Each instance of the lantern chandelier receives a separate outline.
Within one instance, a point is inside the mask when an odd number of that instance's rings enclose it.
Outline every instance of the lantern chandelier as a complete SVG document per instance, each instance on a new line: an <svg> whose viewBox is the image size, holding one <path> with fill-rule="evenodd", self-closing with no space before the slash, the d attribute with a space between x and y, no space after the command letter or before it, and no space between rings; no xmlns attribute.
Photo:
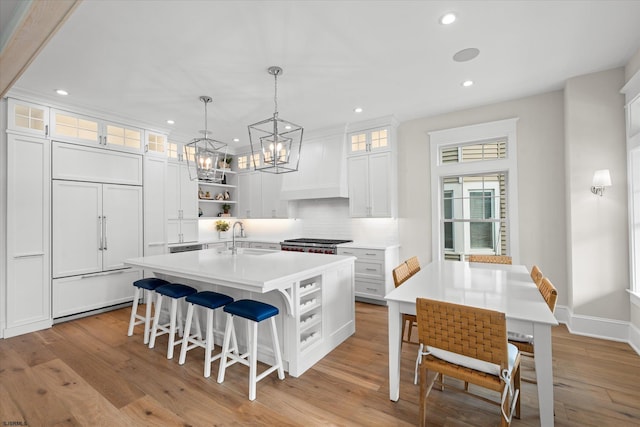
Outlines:
<svg viewBox="0 0 640 427"><path fill-rule="evenodd" d="M194 180L219 183L223 181L225 172L224 165L226 164L227 148L227 144L210 138L207 123L207 104L212 102L212 98L208 96L200 96L199 99L204 103L205 115L205 128L202 132L205 137L195 138L185 146L185 152L190 178ZM221 162L223 167L218 167Z"/></svg>
<svg viewBox="0 0 640 427"><path fill-rule="evenodd" d="M267 71L274 76L275 86L274 102L275 106L273 116L264 120L248 126L254 170L277 174L293 172L298 170L303 132L303 127L278 117L277 88L277 82L278 76L283 74L282 68L275 66L270 66Z"/></svg>

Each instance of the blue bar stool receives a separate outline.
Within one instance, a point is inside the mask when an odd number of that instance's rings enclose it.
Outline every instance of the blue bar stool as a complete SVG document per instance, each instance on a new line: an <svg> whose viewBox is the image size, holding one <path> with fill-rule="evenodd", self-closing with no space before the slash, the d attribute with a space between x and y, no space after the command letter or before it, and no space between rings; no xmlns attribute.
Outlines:
<svg viewBox="0 0 640 427"><path fill-rule="evenodd" d="M211 354L215 347L213 332L213 325L214 311L218 308L233 302L233 298L226 295L210 291L202 291L185 297L188 304L184 335L182 342L179 364L184 365L187 351L197 347L205 348L204 377L206 378L210 377L212 362L220 358L222 354L221 352L214 356ZM194 311L196 305L206 308L206 335L204 340L194 336L190 336L191 325Z"/></svg>
<svg viewBox="0 0 640 427"><path fill-rule="evenodd" d="M184 336L182 328L182 313L181 308L178 303L182 299L197 292L195 288L181 284L167 284L156 288L157 299L154 319L149 346L149 348L154 348L157 336L165 334L169 334L169 338L167 354L167 359L173 359L174 346L180 344L182 340L175 341L176 325L176 320L179 322L178 329L180 336ZM159 324L159 320L160 316L163 298L164 296L171 298L170 321L165 324ZM199 326L199 322L196 322L198 336L201 337L201 332ZM176 315L178 310L180 310L180 316Z"/></svg>
<svg viewBox="0 0 640 427"><path fill-rule="evenodd" d="M227 313L224 340L217 382L221 384L224 380L225 369L237 362L249 366L250 371L249 386L249 400L253 401L256 397L256 383L277 369L279 379L285 379L275 321L275 317L279 312L278 308L268 304L252 300L242 299L224 306L223 310ZM257 339L258 323L270 319L275 364L257 376ZM229 349L230 341L235 338L235 330L233 322L234 315L248 320L247 353L240 355L238 349L237 342L234 342L234 348Z"/></svg>
<svg viewBox="0 0 640 427"><path fill-rule="evenodd" d="M134 331L134 327L141 324L144 324L144 344L148 344L151 322L151 308L155 294L155 289L160 286L169 284L169 282L165 280L157 278L146 278L132 282L135 289L131 314L128 330L128 336L132 336ZM139 302L141 296L144 296L146 303L146 309L145 316L137 314Z"/></svg>

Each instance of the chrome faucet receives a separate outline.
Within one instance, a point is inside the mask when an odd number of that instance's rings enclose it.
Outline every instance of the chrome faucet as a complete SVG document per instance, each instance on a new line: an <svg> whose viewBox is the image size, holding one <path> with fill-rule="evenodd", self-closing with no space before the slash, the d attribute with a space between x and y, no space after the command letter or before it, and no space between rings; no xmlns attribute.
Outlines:
<svg viewBox="0 0 640 427"><path fill-rule="evenodd" d="M232 229L232 247L231 249L232 255L236 255L237 253L236 240L235 242L236 235L235 231L236 227L236 225L240 225L241 232L241 236L245 235L244 234L244 230L242 221L236 221L233 226Z"/></svg>

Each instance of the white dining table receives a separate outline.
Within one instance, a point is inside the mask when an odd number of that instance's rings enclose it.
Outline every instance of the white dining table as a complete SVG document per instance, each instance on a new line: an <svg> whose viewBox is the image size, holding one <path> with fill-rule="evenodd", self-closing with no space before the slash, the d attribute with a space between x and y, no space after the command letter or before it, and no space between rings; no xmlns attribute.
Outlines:
<svg viewBox="0 0 640 427"><path fill-rule="evenodd" d="M505 312L508 330L534 335L535 365L541 427L554 426L552 355L551 327L559 324L532 280L526 267L522 265L507 265L472 263L456 261L436 261L424 266L404 283L387 294L385 298L388 304L389 374L390 400L395 401L399 400L400 384L401 326L403 314L416 314L416 298L426 298Z"/></svg>

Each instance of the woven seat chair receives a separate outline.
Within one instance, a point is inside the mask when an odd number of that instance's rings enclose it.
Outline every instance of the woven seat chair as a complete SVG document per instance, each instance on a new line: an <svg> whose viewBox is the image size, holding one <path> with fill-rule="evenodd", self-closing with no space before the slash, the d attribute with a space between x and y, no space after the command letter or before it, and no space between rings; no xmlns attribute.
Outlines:
<svg viewBox="0 0 640 427"><path fill-rule="evenodd" d="M500 264L505 264L512 265L512 259L510 256L500 255L484 255L470 254L469 257L469 262L487 263Z"/></svg>
<svg viewBox="0 0 640 427"><path fill-rule="evenodd" d="M517 348L507 343L506 319L504 313L478 308L427 299L418 298L416 302L420 346L416 368L420 365L420 425L425 426L427 411L427 398L436 381L441 387L445 387L477 397L485 401L501 406L501 426L508 426L513 415L520 419L520 356ZM457 379L498 392L501 396L500 402L442 382L443 375Z"/></svg>
<svg viewBox="0 0 640 427"><path fill-rule="evenodd" d="M538 266L534 265L531 270L530 276L534 283L539 287L542 280L544 276L542 272Z"/></svg>
<svg viewBox="0 0 640 427"><path fill-rule="evenodd" d="M411 334L413 326L417 326L416 320L416 316L408 314L402 314L402 342L410 342ZM393 275L394 283L396 288L399 286L411 277L409 267L405 261L393 270ZM409 326L409 330L407 338L405 340L405 330L407 329L407 325Z"/></svg>
<svg viewBox="0 0 640 427"><path fill-rule="evenodd" d="M417 256L414 256L405 261L409 269L410 276L411 275L413 275L419 271L420 271L420 265Z"/></svg>
<svg viewBox="0 0 640 427"><path fill-rule="evenodd" d="M533 336L531 335L508 332L508 336L509 342L517 347L521 353L535 357L534 352ZM556 289L547 277L543 277L539 283L538 288L552 313L554 312L558 294ZM532 383L536 383L535 379L523 378L524 381ZM532 278L533 276L533 269L532 271Z"/></svg>

